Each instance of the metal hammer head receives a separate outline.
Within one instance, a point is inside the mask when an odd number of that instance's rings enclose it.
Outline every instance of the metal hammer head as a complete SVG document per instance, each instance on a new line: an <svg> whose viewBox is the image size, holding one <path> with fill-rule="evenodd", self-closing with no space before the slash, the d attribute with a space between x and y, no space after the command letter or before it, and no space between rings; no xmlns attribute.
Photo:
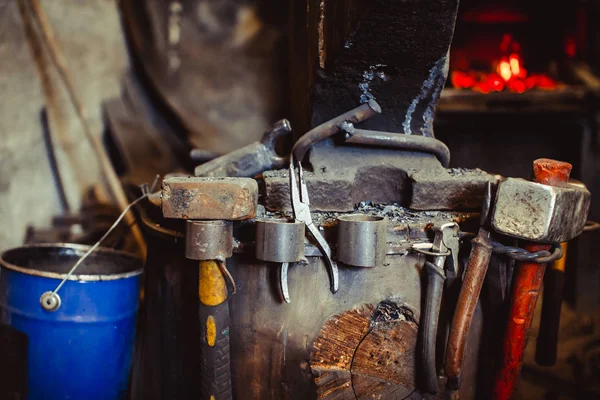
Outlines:
<svg viewBox="0 0 600 400"><path fill-rule="evenodd" d="M499 183L497 190L495 203L491 218L491 224L495 231L513 237L544 243L554 243L567 241L579 235L583 230L588 215L591 197L590 193L583 184L568 183L562 186L551 186L516 178L507 178Z"/></svg>
<svg viewBox="0 0 600 400"><path fill-rule="evenodd" d="M164 180L162 184L162 210L164 218L171 218L197 220L240 220L253 218L256 213L258 194L258 185L254 179L245 178L171 177Z"/></svg>

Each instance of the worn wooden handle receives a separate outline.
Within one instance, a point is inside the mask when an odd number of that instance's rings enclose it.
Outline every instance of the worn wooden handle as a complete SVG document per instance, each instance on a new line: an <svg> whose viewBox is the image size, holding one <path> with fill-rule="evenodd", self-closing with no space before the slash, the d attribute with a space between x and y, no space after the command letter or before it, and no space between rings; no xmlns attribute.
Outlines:
<svg viewBox="0 0 600 400"><path fill-rule="evenodd" d="M227 300L228 295L226 282L217 261L200 261L199 276L199 315L202 329L201 346L201 376L202 398L208 400L232 400L232 389L230 365L229 328L229 309Z"/></svg>
<svg viewBox="0 0 600 400"><path fill-rule="evenodd" d="M460 375L462 362L468 334L478 300L489 264L492 252L492 247L489 241L489 232L481 228L478 235L472 242L472 249L463 280L457 304L450 329L446 355L445 370L448 380L448 388L454 390L458 389L460 382Z"/></svg>
<svg viewBox="0 0 600 400"><path fill-rule="evenodd" d="M497 374L492 398L496 400L507 400L512 396L523 363L524 349L525 349L537 299L542 288L545 265L534 263L519 263L515 269L515 275L511 297L511 304L506 328L500 367ZM530 244L522 247L531 252L550 249L550 245L542 245Z"/></svg>

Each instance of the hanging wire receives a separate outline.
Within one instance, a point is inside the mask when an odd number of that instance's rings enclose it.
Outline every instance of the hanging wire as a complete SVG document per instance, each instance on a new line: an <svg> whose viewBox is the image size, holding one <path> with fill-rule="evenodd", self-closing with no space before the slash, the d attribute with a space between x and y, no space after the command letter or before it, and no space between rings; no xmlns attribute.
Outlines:
<svg viewBox="0 0 600 400"><path fill-rule="evenodd" d="M74 274L77 269L85 260L88 256L92 254L113 231L119 224L127 214L132 207L145 198L154 191L156 185L159 179L158 174L149 190L147 183L141 186L143 194L141 196L129 203L112 225L98 241L92 246L88 250L73 266L53 291L44 293L40 301L43 307L50 311L56 311L60 305L60 299L58 295L58 292L70 277Z"/></svg>

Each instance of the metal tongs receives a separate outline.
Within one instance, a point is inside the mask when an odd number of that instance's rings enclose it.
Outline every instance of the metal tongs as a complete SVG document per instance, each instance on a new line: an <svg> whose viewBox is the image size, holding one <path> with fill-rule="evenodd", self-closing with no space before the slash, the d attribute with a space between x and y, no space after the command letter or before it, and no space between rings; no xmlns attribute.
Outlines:
<svg viewBox="0 0 600 400"><path fill-rule="evenodd" d="M327 242L321 234L319 230L313 223L310 209L310 205L307 188L306 184L303 177L303 171L301 163L295 161L293 154L290 159L289 173L292 207L295 220L304 223L312 237L316 242L323 255L329 273L332 293L337 293L339 286L339 277L337 264L332 259L331 250ZM296 177L296 169L294 164L297 164L298 174L298 180Z"/></svg>

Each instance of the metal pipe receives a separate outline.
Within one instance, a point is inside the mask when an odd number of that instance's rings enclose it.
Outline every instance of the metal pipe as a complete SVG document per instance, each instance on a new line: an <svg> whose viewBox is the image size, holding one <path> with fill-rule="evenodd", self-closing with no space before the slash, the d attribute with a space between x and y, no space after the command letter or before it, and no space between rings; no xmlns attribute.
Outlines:
<svg viewBox="0 0 600 400"><path fill-rule="evenodd" d="M450 160L450 150L443 142L435 138L418 135L409 135L398 133L375 131L358 129L354 128L353 124L345 121L339 127L346 132L348 136L344 143L393 148L434 154L439 160L443 167L448 168Z"/></svg>
<svg viewBox="0 0 600 400"><path fill-rule="evenodd" d="M312 145L330 137L341 130L339 126L343 121L349 121L353 123L359 123L374 116L375 115L381 113L381 108L375 100L369 100L368 102L326 122L314 128L298 139L293 148L292 152L297 160L301 162Z"/></svg>

